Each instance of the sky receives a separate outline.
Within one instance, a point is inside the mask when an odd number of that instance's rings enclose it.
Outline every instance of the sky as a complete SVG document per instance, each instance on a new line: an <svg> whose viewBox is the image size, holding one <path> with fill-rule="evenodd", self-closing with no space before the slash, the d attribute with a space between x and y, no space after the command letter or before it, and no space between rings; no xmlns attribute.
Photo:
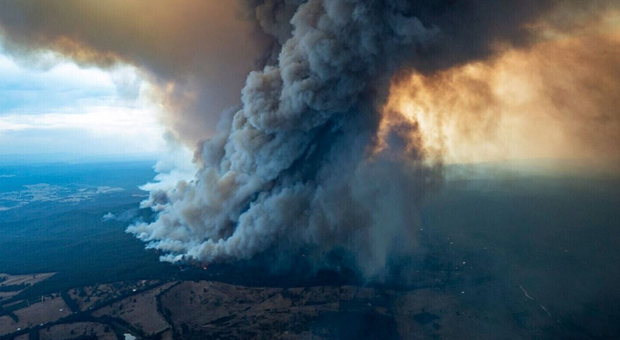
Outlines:
<svg viewBox="0 0 620 340"><path fill-rule="evenodd" d="M95 67L82 67L52 52L37 55L34 60L21 60L11 57L0 45L0 133L0 155L15 155L70 154L75 156L134 155L156 155L164 150L164 129L159 119L161 108L149 95L150 84L144 80L134 67L122 64L105 70Z"/></svg>

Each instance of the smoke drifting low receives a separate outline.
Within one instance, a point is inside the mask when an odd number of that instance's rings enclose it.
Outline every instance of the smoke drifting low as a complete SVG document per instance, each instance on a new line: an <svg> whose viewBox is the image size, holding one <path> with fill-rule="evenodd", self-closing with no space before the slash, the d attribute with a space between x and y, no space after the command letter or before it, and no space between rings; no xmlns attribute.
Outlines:
<svg viewBox="0 0 620 340"><path fill-rule="evenodd" d="M144 67L158 79L175 82L168 88L173 108L203 107L204 114L179 113L171 127L178 135L189 140L208 138L199 144L195 157L198 169L193 180L149 186L151 197L144 204L159 212L155 222L132 225L128 230L153 247L166 253L163 260L212 262L248 259L265 252L279 252L282 259L302 251L320 264L333 251L353 254L358 267L367 278L382 277L389 262L414 251L419 206L426 193L441 184L444 148L433 145L429 135L436 124L427 124L423 115L407 114L398 98L409 97L414 110L429 110L434 120L445 118L461 128L476 130L481 125L492 131L497 97L489 88L490 75L502 71L502 57L536 51L541 38L558 30L569 36L578 31L582 20L598 20L616 5L611 1L594 1L583 4L577 1L491 0L461 1L349 0L251 0L243 8L259 31L263 68L250 73L241 92L241 108L225 110L214 134L209 132L215 115L209 112L222 106L212 100L212 71L222 76L222 86L249 68L245 62L226 64L226 56L213 68L188 67L209 59L212 47L229 40L228 19L183 21L201 12L194 6L228 7L222 2L175 2L173 26L158 26L147 18L125 29L140 34L133 36L118 28L102 34L102 27L82 31L78 28L93 20L96 27L102 21L91 3L49 3L45 9L9 2L16 13L0 18L3 29L15 45L53 48L77 59L104 65L116 57ZM595 115L614 102L599 101L587 81L595 78L575 75L563 79L576 83L569 92L590 97L592 103L600 103ZM555 71L528 65L527 70L548 80L573 63L585 59L593 66L598 61L568 48L577 60L561 60ZM73 6L90 19L79 22L69 16L70 28L44 17L59 10L56 6ZM207 27L221 28L212 45L199 43ZM542 83L555 88L541 95L553 102L564 87L561 82ZM116 4L99 10L115 18L134 17L113 10L127 5ZM160 3L152 8L130 8L139 13L167 13ZM469 76L469 64L479 68L479 78ZM606 60L611 68L615 53ZM23 25L37 18L37 24ZM482 111L482 124L476 113Z"/></svg>

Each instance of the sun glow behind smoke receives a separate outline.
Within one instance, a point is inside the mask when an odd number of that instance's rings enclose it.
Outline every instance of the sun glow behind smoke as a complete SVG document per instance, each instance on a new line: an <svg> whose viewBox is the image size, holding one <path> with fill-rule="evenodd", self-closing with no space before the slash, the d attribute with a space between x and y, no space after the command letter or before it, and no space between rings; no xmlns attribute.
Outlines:
<svg viewBox="0 0 620 340"><path fill-rule="evenodd" d="M415 126L411 138L430 160L439 158L448 163L462 163L541 158L580 159L600 165L617 166L620 141L620 100L617 95L620 91L620 30L615 16L610 15L597 26L577 35L567 36L545 32L554 39L542 40L529 48L521 50L507 49L491 60L481 61L455 67L430 76L414 73L407 77L400 77L393 82L388 101L384 107L376 152L386 147L386 141L391 131L403 124Z"/></svg>

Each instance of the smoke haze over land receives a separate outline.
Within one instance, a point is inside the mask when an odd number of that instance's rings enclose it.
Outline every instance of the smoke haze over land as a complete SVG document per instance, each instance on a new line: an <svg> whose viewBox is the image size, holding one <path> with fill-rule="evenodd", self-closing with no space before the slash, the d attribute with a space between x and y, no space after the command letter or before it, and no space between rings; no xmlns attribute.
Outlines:
<svg viewBox="0 0 620 340"><path fill-rule="evenodd" d="M167 122L174 137L192 146L199 141L195 156L195 176L149 186L150 197L144 204L160 213L153 223L138 223L127 229L152 247L164 251L166 261L214 262L247 259L267 251L293 255L303 251L320 266L336 266L326 256L338 250L354 256L354 262L367 278L384 276L387 263L415 251L419 204L427 193L441 185L444 160L464 161L495 158L509 148L517 157L578 156L607 157L617 154L618 113L618 19L615 1L477 1L255 0L243 3L207 1L146 4L138 1L97 3L76 1L36 3L25 1L1 1L0 27L11 51L28 55L50 48L82 63L110 67L118 62L133 64L151 77L170 112ZM553 135L541 154L528 151L548 142L545 133ZM541 120L553 122L541 133L530 129L541 126ZM513 138L496 143L497 135L516 133ZM506 88L500 87L521 73L522 78ZM492 151L483 150L478 141L490 144Z"/></svg>

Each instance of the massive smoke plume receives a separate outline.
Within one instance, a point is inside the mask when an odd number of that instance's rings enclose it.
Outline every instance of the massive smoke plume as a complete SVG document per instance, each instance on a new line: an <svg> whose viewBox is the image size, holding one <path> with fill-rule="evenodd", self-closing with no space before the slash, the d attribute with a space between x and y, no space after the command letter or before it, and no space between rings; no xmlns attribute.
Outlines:
<svg viewBox="0 0 620 340"><path fill-rule="evenodd" d="M596 19L615 4L611 1L592 1L585 4L576 1L504 0L441 1L371 0L252 0L245 3L246 17L260 29L261 69L250 73L242 91L240 108L224 111L215 134L204 133L195 156L198 170L192 181L180 181L173 187L152 185L150 199L143 204L159 212L155 222L134 224L127 230L154 247L165 252L164 260L214 262L250 258L265 251L280 252L280 259L301 252L318 261L334 250L353 255L358 266L368 278L382 275L388 262L414 250L418 207L425 194L440 183L443 159L427 149L421 123L413 119L387 120L391 115L383 115L392 80L405 78L413 72L429 77L472 62L486 60L502 49L528 49L539 39L541 31L560 29L567 33L579 29L578 21ZM169 69L159 69L157 61L199 63L201 55L197 50L177 47L186 43L175 41L169 46L153 37L152 44L123 49L116 45L124 34L114 31L110 35L68 34L56 23L22 27L23 16L40 19L54 9L36 10L15 1L9 7L18 13L0 17L6 35L18 46L42 45L62 51L86 62L106 63L97 58L117 58L146 67L159 78L166 79ZM59 44L66 37L89 52L78 53ZM180 119L200 127L212 119L190 116L199 121ZM188 129L174 124L173 130L182 137ZM209 88L199 87L198 98L205 95Z"/></svg>
<svg viewBox="0 0 620 340"><path fill-rule="evenodd" d="M161 210L158 221L133 226L128 230L156 248L171 253L164 258L171 261L196 260L207 262L249 258L274 247L285 254L300 249L322 252L340 248L355 254L359 266L367 276L380 275L387 262L414 247L417 206L425 191L437 183L438 169L426 155L416 135L418 127L415 122L402 122L391 129L384 141L388 146L373 153L381 108L386 98L388 82L396 74L412 68L428 73L490 55L494 43L527 44L526 24L550 4L545 3L483 2L454 5L429 6L399 1L308 1L297 8L291 20L292 31L286 39L281 27L263 24L274 32L282 46L275 63L249 75L242 95L243 107L224 121L221 133L202 145L198 153L199 171L193 182L180 184L172 191L153 194L159 199L150 202Z"/></svg>

